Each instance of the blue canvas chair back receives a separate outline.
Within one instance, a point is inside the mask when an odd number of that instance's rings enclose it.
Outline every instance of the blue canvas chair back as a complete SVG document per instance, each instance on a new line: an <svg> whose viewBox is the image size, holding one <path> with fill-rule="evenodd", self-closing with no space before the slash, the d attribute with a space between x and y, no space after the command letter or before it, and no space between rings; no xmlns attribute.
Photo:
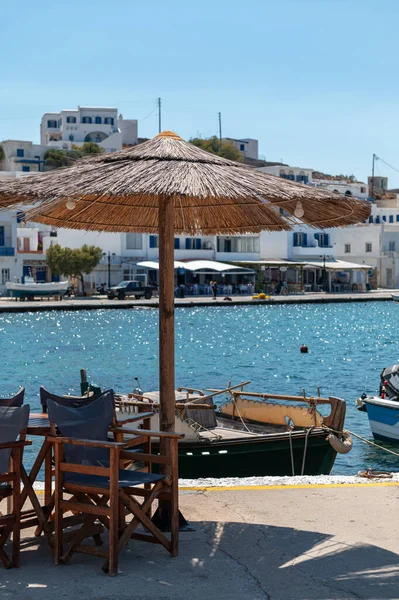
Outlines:
<svg viewBox="0 0 399 600"><path fill-rule="evenodd" d="M78 403L83 405L91 402L94 396L85 396L81 397L77 396L67 396L69 395L61 396L57 395L50 392L42 386L40 388L40 401L42 406L43 412L47 412L47 401L50 399L62 403L63 399L68 403Z"/></svg>
<svg viewBox="0 0 399 600"><path fill-rule="evenodd" d="M22 407L0 407L0 443L12 442L16 441L20 433L27 427L29 418L30 406L26 405ZM8 472L9 461L11 449L2 449L0 452L0 473L4 473Z"/></svg>
<svg viewBox="0 0 399 600"><path fill-rule="evenodd" d="M20 388L16 395L12 397L8 398L0 398L0 407L21 407L23 404L25 389L24 387L20 387Z"/></svg>
<svg viewBox="0 0 399 600"><path fill-rule="evenodd" d="M89 398L84 402L67 400L67 397L54 397L47 399L47 404L50 421L56 425L62 437L107 441L108 430L113 421L114 415L114 394L111 389L98 396ZM65 444L65 458L67 462L86 465L109 466L109 449L70 445Z"/></svg>

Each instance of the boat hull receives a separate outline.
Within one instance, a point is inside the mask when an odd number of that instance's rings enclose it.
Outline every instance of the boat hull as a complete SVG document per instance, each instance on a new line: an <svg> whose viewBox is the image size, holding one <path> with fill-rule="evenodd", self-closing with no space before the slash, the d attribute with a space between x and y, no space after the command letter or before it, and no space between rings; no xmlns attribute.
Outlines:
<svg viewBox="0 0 399 600"><path fill-rule="evenodd" d="M9 296L16 298L29 298L38 297L59 296L63 296L67 292L68 286L68 282L46 283L39 283L25 284L9 282L6 285Z"/></svg>
<svg viewBox="0 0 399 600"><path fill-rule="evenodd" d="M369 420L370 428L374 438L380 440L389 442L399 444L399 402L376 398L370 400L366 399L365 403L367 408L367 413Z"/></svg>
<svg viewBox="0 0 399 600"><path fill-rule="evenodd" d="M308 436L307 445L305 432L299 432L292 437L292 446L294 469L292 467L290 443L288 435L264 436L262 440L258 438L208 444L200 443L179 443L179 477L184 479L271 476L314 475L329 474L333 466L337 454L327 440L326 432L314 433ZM303 472L302 468L306 444L306 454Z"/></svg>

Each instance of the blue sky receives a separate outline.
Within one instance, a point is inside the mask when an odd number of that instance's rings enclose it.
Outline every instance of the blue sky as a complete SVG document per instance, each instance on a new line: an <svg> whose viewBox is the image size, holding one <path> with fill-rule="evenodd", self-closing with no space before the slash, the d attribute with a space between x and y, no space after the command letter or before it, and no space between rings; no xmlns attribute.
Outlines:
<svg viewBox="0 0 399 600"><path fill-rule="evenodd" d="M218 112L222 111L223 135L231 137L251 137L259 139L261 157L334 173L353 173L362 180L370 174L373 151L399 170L399 93L397 33L399 28L399 2L395 0L176 0L57 0L36 2L3 0L1 4L0 33L2 56L0 75L0 139L24 139L39 142L39 124L42 113L84 105L117 106L126 118L139 118L139 136L149 137L157 133L158 123L156 110L146 118L156 106L156 97L161 96L163 107L163 128L176 130L183 138L199 135L207 137L218 133ZM377 162L377 173L389 176L390 187L399 187L399 174Z"/></svg>

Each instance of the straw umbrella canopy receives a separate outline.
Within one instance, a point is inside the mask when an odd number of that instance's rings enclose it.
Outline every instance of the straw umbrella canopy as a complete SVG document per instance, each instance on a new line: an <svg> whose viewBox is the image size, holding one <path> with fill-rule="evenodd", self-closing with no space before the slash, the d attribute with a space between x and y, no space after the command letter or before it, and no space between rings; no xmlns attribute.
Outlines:
<svg viewBox="0 0 399 600"><path fill-rule="evenodd" d="M247 166L208 153L184 141L173 132L163 132L148 142L119 152L78 160L73 166L0 184L0 205L6 206L39 203L25 214L28 220L63 228L108 232L128 232L159 233L160 297L159 306L160 336L160 424L162 430L169 431L174 429L175 396L174 371L174 233L200 234L239 234L255 232L289 230L299 221L312 227L325 228L345 226L366 220L370 213L369 203L327 191L298 184L257 171Z"/></svg>

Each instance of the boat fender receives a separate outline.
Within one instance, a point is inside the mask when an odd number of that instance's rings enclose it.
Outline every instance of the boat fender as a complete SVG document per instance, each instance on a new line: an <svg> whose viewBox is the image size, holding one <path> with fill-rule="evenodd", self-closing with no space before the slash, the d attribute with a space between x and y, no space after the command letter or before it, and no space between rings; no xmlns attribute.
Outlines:
<svg viewBox="0 0 399 600"><path fill-rule="evenodd" d="M348 431L344 430L340 440L335 434L331 433L327 436L327 440L336 452L340 454L346 454L350 452L353 446L353 441L351 436Z"/></svg>

